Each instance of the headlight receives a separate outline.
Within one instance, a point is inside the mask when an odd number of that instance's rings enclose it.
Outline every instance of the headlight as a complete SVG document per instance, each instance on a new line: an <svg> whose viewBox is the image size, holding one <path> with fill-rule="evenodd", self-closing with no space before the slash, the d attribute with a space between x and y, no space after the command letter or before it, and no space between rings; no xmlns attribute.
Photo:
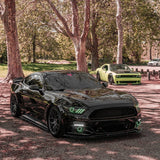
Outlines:
<svg viewBox="0 0 160 160"><path fill-rule="evenodd" d="M84 108L70 107L69 108L69 112L75 114L82 114L86 111L85 110Z"/></svg>
<svg viewBox="0 0 160 160"><path fill-rule="evenodd" d="M116 75L116 78L120 78L122 76L120 75Z"/></svg>
<svg viewBox="0 0 160 160"><path fill-rule="evenodd" d="M82 114L87 110L83 107L85 106L76 106L72 105L74 106L63 106L64 109L68 112L74 114L78 114L81 115Z"/></svg>
<svg viewBox="0 0 160 160"><path fill-rule="evenodd" d="M141 75L138 75L135 77L140 78L141 78Z"/></svg>

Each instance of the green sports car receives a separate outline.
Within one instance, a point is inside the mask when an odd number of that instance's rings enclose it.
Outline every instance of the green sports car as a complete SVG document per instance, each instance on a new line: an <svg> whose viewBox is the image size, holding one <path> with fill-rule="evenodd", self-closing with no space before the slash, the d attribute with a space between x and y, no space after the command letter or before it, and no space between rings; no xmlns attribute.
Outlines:
<svg viewBox="0 0 160 160"><path fill-rule="evenodd" d="M96 76L98 80L106 81L110 83L108 84L114 84L112 83L119 84L141 84L141 74L139 72L135 72L130 69L126 64L106 64L102 65L99 69L98 67L96 71Z"/></svg>

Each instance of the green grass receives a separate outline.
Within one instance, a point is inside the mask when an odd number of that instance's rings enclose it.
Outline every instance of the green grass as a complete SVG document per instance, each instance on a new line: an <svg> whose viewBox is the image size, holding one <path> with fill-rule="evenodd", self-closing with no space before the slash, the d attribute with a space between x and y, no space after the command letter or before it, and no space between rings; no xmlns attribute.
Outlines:
<svg viewBox="0 0 160 160"><path fill-rule="evenodd" d="M33 63L25 64L27 63L22 63L23 71L25 75L26 76L31 73L34 72L42 71L51 70L75 70L76 68L76 62L70 62L70 64L54 64L38 63ZM8 68L6 64L0 64L0 77L5 78L7 74Z"/></svg>

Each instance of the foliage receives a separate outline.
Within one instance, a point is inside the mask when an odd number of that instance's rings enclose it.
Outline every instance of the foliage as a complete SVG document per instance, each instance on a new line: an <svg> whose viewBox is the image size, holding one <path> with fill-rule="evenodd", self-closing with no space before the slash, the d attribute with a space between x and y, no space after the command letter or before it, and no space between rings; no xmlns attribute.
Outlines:
<svg viewBox="0 0 160 160"><path fill-rule="evenodd" d="M36 2L42 2L40 3L31 3L34 1L28 0L16 0L17 10L17 19L20 48L21 57L23 58L23 61L29 62L33 62L34 54L36 59L60 59L75 60L75 52L73 44L71 40L67 37L57 31L56 28L57 24L56 23L58 19L52 11L45 1L41 1L37 0ZM123 14L124 43L123 48L123 61L126 63L139 63L141 60L141 55L148 44L153 45L157 48L159 47L160 37L159 26L160 28L160 5L158 0L147 1L145 0L122 0ZM116 12L116 7L115 0L101 0L103 1L95 0L91 1L92 10L94 9L98 20L95 31L98 41L98 54L100 63L110 62L114 62L116 58L117 46ZM71 6L68 0L59 1L55 0L52 0L60 13L63 13L64 17L67 21L70 30L72 25ZM6 57L5 35L4 34L3 27L1 24L0 29L0 37L1 35L0 44L0 57L2 57L2 53ZM78 1L79 13L83 12L83 1ZM83 28L82 23L84 19L83 14L79 14L80 28ZM87 50L86 52L89 57L91 56L91 51ZM89 37L93 38L90 31ZM61 26L61 23L58 24Z"/></svg>
<svg viewBox="0 0 160 160"><path fill-rule="evenodd" d="M4 41L0 43L0 63L7 63L7 50L6 43L4 43Z"/></svg>
<svg viewBox="0 0 160 160"><path fill-rule="evenodd" d="M6 40L4 31L3 26L4 25L0 24L0 63L6 63L7 61L7 51Z"/></svg>
<svg viewBox="0 0 160 160"><path fill-rule="evenodd" d="M124 0L123 3L124 13L123 11L124 36L124 40L125 46L124 44L125 58L126 56L130 59L131 59L137 63L139 63L141 58L141 54L143 53L143 44L148 42L149 41L154 41L155 37L158 37L160 22L160 18L159 16L151 6L152 5L148 2L144 0L134 0L132 1Z"/></svg>
<svg viewBox="0 0 160 160"><path fill-rule="evenodd" d="M35 53L35 58L40 58L51 59L49 58L60 59L59 55L60 49L59 44L56 40L56 36L57 36L49 25L45 25L48 24L50 19L49 18L43 8L38 4L37 3L35 7L31 6L24 10L24 8L26 4L21 1L18 1L17 4L19 10L21 14L17 17L18 19L19 42L20 42L22 56L23 58L27 57L27 61L29 62L33 61L34 51Z"/></svg>

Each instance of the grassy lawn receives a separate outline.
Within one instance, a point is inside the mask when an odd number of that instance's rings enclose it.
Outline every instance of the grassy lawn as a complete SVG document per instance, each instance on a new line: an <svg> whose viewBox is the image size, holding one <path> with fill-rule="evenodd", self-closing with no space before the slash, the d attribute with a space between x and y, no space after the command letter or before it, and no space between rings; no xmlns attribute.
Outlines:
<svg viewBox="0 0 160 160"><path fill-rule="evenodd" d="M6 77L8 69L7 65L5 64L0 64L0 77L4 77L2 78Z"/></svg>
<svg viewBox="0 0 160 160"><path fill-rule="evenodd" d="M75 70L76 68L76 62L70 62L70 64L54 64L38 63L32 63L28 64L22 63L23 71L25 75L26 76L31 73L34 72L40 71L51 70ZM0 64L0 77L4 77L2 78L6 77L7 73L7 65L5 64Z"/></svg>

